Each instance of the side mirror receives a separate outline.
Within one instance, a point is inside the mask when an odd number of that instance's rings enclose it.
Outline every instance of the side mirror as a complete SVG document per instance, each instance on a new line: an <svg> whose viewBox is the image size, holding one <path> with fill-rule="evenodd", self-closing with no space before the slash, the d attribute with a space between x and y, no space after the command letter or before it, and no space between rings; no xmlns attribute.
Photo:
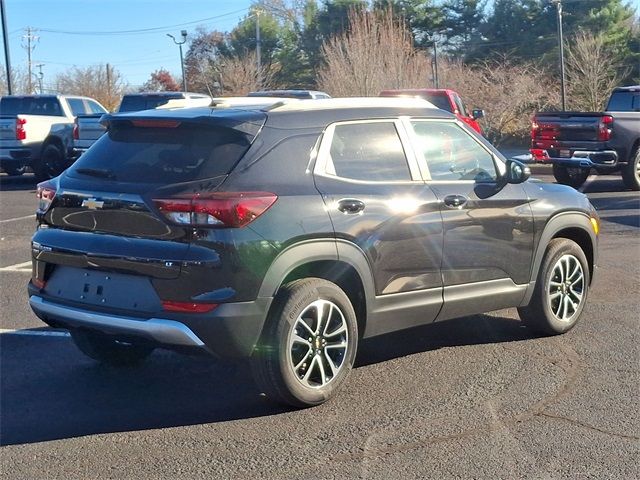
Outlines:
<svg viewBox="0 0 640 480"><path fill-rule="evenodd" d="M474 120L477 120L485 117L485 111L482 109L474 109L472 112L472 116Z"/></svg>
<svg viewBox="0 0 640 480"><path fill-rule="evenodd" d="M531 172L529 167L518 161L513 159L508 159L506 163L506 173L504 179L506 183L516 184L520 184L530 178Z"/></svg>

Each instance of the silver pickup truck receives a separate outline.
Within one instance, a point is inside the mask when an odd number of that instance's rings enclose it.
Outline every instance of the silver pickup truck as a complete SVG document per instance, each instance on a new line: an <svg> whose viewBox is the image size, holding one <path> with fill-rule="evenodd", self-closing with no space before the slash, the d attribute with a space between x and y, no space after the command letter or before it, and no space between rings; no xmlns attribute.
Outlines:
<svg viewBox="0 0 640 480"><path fill-rule="evenodd" d="M26 95L22 96L4 96L0 98L0 168L10 175L20 175L30 168L35 174L38 181L56 176L72 163L77 156L74 143L74 135L78 135L75 120L78 115L93 114L97 116L92 121L99 126L99 118L108 111L95 100L87 97L60 95Z"/></svg>
<svg viewBox="0 0 640 480"><path fill-rule="evenodd" d="M567 184L577 188L585 182L591 170L603 174L620 172L626 187L635 190L640 190L640 85L614 88L605 112L541 112L534 115L531 133L531 156L536 163L552 163L554 176L559 183Z"/></svg>

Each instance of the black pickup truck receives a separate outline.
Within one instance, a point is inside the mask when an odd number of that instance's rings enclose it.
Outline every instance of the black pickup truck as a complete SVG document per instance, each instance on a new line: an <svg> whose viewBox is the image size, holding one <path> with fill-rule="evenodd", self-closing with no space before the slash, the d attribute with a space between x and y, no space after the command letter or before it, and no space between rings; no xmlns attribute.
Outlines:
<svg viewBox="0 0 640 480"><path fill-rule="evenodd" d="M553 173L558 182L578 188L585 182L592 169L600 174L621 172L625 185L632 190L640 190L640 85L614 88L605 112L542 112L535 115L532 122L530 152L535 162L553 164Z"/></svg>

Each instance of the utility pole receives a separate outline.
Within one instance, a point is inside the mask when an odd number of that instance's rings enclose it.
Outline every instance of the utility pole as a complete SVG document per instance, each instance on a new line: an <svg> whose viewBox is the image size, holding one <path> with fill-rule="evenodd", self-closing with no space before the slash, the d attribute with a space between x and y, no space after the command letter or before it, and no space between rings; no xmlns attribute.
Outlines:
<svg viewBox="0 0 640 480"><path fill-rule="evenodd" d="M438 67L437 43L437 42L434 36L433 39L433 45L434 57L432 66L433 70L434 81L435 87L437 90L439 88Z"/></svg>
<svg viewBox="0 0 640 480"><path fill-rule="evenodd" d="M43 91L43 80L44 74L41 68L45 65L42 63L40 63L35 66L37 67L39 71L37 75L39 87L39 93L41 94L45 93Z"/></svg>
<svg viewBox="0 0 640 480"><path fill-rule="evenodd" d="M4 0L0 0L0 12L2 24L3 34L4 53L5 59L5 64L7 79L8 96L12 94L11 71L10 58L7 26L5 10Z"/></svg>
<svg viewBox="0 0 640 480"><path fill-rule="evenodd" d="M261 90L262 86L261 63L261 49L260 26L260 15L261 11L258 7L256 10L256 45L257 67L257 80L258 90Z"/></svg>
<svg viewBox="0 0 640 480"><path fill-rule="evenodd" d="M36 44L39 39L39 37L35 34L35 30L30 27L26 27L26 34L22 37L25 42L26 40L26 47L23 43L23 47L27 50L28 64L28 94L33 94L32 71L32 53L35 48Z"/></svg>
<svg viewBox="0 0 640 480"><path fill-rule="evenodd" d="M183 54L182 45L186 42L187 34L187 30L181 30L182 41L180 42L176 41L175 37L171 34L167 34L168 37L172 38L175 44L179 46L180 58L182 73L183 91L186 92L187 90L187 84L185 72Z"/></svg>
<svg viewBox="0 0 640 480"><path fill-rule="evenodd" d="M109 100L110 103L112 99L111 72L110 64L106 63L106 73L107 93L107 97Z"/></svg>
<svg viewBox="0 0 640 480"><path fill-rule="evenodd" d="M563 30L562 21L562 5L561 0L552 0L556 4L557 10L557 26L559 47L561 82L561 97L562 111L566 111L566 82L565 75L564 52Z"/></svg>

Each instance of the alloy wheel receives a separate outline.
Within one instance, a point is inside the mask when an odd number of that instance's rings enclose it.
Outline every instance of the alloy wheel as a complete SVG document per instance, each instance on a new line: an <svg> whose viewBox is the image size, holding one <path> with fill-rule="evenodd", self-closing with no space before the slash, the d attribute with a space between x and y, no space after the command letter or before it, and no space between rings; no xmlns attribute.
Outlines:
<svg viewBox="0 0 640 480"><path fill-rule="evenodd" d="M570 254L565 254L560 257L551 270L551 273L548 290L548 299L549 307L554 316L564 322L570 322L579 310L580 305L583 299L585 278L583 268L579 260L574 256Z"/></svg>
<svg viewBox="0 0 640 480"><path fill-rule="evenodd" d="M337 377L343 366L347 357L348 339L348 329L346 320L340 308L335 304L327 300L320 299L313 302L307 306L297 318L289 335L289 353L288 357L289 365L297 379L306 387L317 388L324 387Z"/></svg>

